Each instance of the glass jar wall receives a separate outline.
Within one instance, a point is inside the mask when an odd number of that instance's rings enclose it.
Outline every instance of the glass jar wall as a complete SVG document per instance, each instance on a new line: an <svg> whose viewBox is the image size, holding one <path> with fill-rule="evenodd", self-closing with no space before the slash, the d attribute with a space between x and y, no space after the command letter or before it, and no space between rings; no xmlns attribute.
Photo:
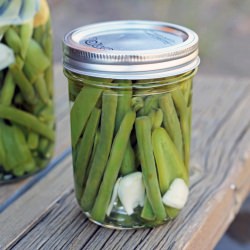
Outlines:
<svg viewBox="0 0 250 250"><path fill-rule="evenodd" d="M52 156L53 152L55 135L55 125L53 95L52 42L52 36L49 7L46 0L30 1L25 0L19 1L14 0L12 1L1 1L0 32L0 49L1 53L0 64L0 170L0 183L16 180L34 173L44 168L48 163Z"/></svg>
<svg viewBox="0 0 250 250"><path fill-rule="evenodd" d="M75 190L78 203L86 215L93 221L106 227L123 228L135 228L159 225L168 220L176 217L187 201L188 197L191 120L192 94L192 80L196 70L175 76L157 79L137 80L97 78L73 73L65 69L69 85L69 97L71 104L71 124L73 159Z"/></svg>

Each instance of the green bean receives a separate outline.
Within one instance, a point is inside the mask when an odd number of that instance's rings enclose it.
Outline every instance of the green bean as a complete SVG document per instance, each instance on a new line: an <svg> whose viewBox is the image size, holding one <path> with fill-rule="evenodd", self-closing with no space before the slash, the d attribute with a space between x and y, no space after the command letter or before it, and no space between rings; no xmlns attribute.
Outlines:
<svg viewBox="0 0 250 250"><path fill-rule="evenodd" d="M17 84L24 98L29 104L33 104L36 102L35 93L33 88L31 84L20 69L19 69L17 65L14 64L10 66L10 70L15 83Z"/></svg>
<svg viewBox="0 0 250 250"><path fill-rule="evenodd" d="M41 25L39 26L34 29L34 33L33 36L34 40L40 44L42 43L43 36L45 31L45 26L43 25Z"/></svg>
<svg viewBox="0 0 250 250"><path fill-rule="evenodd" d="M116 134L126 113L131 109L132 88L131 84L133 83L129 80L116 80L116 83L122 88L118 93L118 98L116 115L115 128L115 132ZM122 163L121 170L121 175L125 175L132 172L136 170L135 165L135 158L130 141L129 139L126 151L124 155L124 159Z"/></svg>
<svg viewBox="0 0 250 250"><path fill-rule="evenodd" d="M49 144L49 140L46 138L42 137L41 139L40 137L38 148L38 152L42 154L43 155L47 154L46 153L46 149L48 148Z"/></svg>
<svg viewBox="0 0 250 250"><path fill-rule="evenodd" d="M49 144L47 148L46 149L44 156L45 158L49 159L53 156L54 150L54 142L49 142Z"/></svg>
<svg viewBox="0 0 250 250"><path fill-rule="evenodd" d="M40 45L33 39L31 39L29 45L27 52L27 53L24 66L24 71L31 83L34 83L39 75L43 73L51 64L50 60L48 58L44 53Z"/></svg>
<svg viewBox="0 0 250 250"><path fill-rule="evenodd" d="M7 119L23 126L30 130L31 130L38 133L38 134L42 135L50 140L54 141L55 138L54 131L44 124L39 121L36 117L29 113L12 107L6 107L2 105L0 105L0 118L5 119Z"/></svg>
<svg viewBox="0 0 250 250"><path fill-rule="evenodd" d="M29 171L33 169L35 167L35 163L30 152L26 143L25 138L21 130L15 126L10 126L3 124L5 123L0 122L0 128L1 126L3 144L5 149L5 161L3 165L6 171L15 170L16 172L18 168L22 175L25 171Z"/></svg>
<svg viewBox="0 0 250 250"><path fill-rule="evenodd" d="M82 195L84 191L89 174L91 165L92 165L96 152L97 145L99 144L100 134L100 130L101 129L97 128L94 140L93 148L92 150L90 159L88 164L87 165L86 171L83 182L82 190L80 192L76 192L76 197L80 204L81 199L80 195Z"/></svg>
<svg viewBox="0 0 250 250"><path fill-rule="evenodd" d="M171 94L167 93L160 97L159 102L161 108L163 112L163 122L164 126L168 133L170 137L173 141L182 159L183 159L183 145L182 134L180 124L176 110L172 99Z"/></svg>
<svg viewBox="0 0 250 250"><path fill-rule="evenodd" d="M144 101L144 107L138 112L140 116L148 115L152 109L157 109L158 105L158 96L156 95L153 95L146 97Z"/></svg>
<svg viewBox="0 0 250 250"><path fill-rule="evenodd" d="M83 134L83 136L80 140L78 148L78 151L76 159L74 166L74 173L76 189L77 197L81 197L82 192L83 182L84 181L87 167L90 157L92 148L94 143L95 133L97 129L101 112L100 109L94 108L87 123L86 128Z"/></svg>
<svg viewBox="0 0 250 250"><path fill-rule="evenodd" d="M141 213L141 217L146 220L152 221L155 220L155 215L150 204L149 200L146 197L143 209Z"/></svg>
<svg viewBox="0 0 250 250"><path fill-rule="evenodd" d="M36 112L36 116L37 115L39 120L42 122L47 124L52 122L53 124L55 119L54 114L54 108L53 103L49 102L49 104L45 106L43 106Z"/></svg>
<svg viewBox="0 0 250 250"><path fill-rule="evenodd" d="M187 88L184 94L185 99L186 103L186 104L188 108L191 107L192 101L192 97L193 91L192 93L193 80L191 77L188 81L187 79Z"/></svg>
<svg viewBox="0 0 250 250"><path fill-rule="evenodd" d="M22 46L22 43L20 38L16 31L12 28L10 27L5 33L4 37L8 46L12 48L14 52L18 54L21 50Z"/></svg>
<svg viewBox="0 0 250 250"><path fill-rule="evenodd" d="M94 140L93 150L92 151L90 160L88 166L88 170L86 176L88 176L89 170L90 169L89 166L91 166L93 162L96 151L97 145L99 144L100 134L100 130L101 129L97 128Z"/></svg>
<svg viewBox="0 0 250 250"><path fill-rule="evenodd" d="M152 136L152 140L153 150L157 166L158 175L160 187L162 195L166 192L170 185L173 180L177 178L181 178L185 180L188 185L188 173L183 162L180 157L178 152L173 142L169 136L164 128L158 128L153 131Z"/></svg>
<svg viewBox="0 0 250 250"><path fill-rule="evenodd" d="M53 44L52 35L47 33L46 34L43 39L43 47L44 51L48 58L52 58Z"/></svg>
<svg viewBox="0 0 250 250"><path fill-rule="evenodd" d="M180 212L180 210L175 208L169 207L167 205L166 210L166 212L170 219L172 219L176 217L177 217L177 216Z"/></svg>
<svg viewBox="0 0 250 250"><path fill-rule="evenodd" d="M92 111L98 100L99 99L103 89L99 89L91 87L85 86L78 95L71 110L71 126L72 126L71 130L72 144L73 148L75 147L81 134Z"/></svg>
<svg viewBox="0 0 250 250"><path fill-rule="evenodd" d="M152 126L152 130L161 126L163 119L163 113L161 109L157 109L159 110L151 110L151 111L148 116L150 117Z"/></svg>
<svg viewBox="0 0 250 250"><path fill-rule="evenodd" d="M44 79L43 75L39 75L34 84L34 86L38 95L42 101L43 102L46 104L48 104L50 100L50 99L47 89L46 83Z"/></svg>
<svg viewBox="0 0 250 250"><path fill-rule="evenodd" d="M81 82L69 79L68 80L68 87L69 93L72 98L69 100L74 101L75 101L76 98L79 93L83 87L83 84ZM100 105L95 105L98 106Z"/></svg>
<svg viewBox="0 0 250 250"><path fill-rule="evenodd" d="M20 31L20 38L22 43L22 47L20 53L23 59L25 59L27 52L30 40L32 36L33 32L33 20L32 20L28 22L22 25L21 24Z"/></svg>
<svg viewBox="0 0 250 250"><path fill-rule="evenodd" d="M162 220L166 218L165 208L164 207L161 198L161 194L159 186L158 180L155 163L153 152L151 136L151 123L150 118L146 116L136 118L136 133L139 150L140 157L142 170L147 197L152 207L154 213L157 219Z"/></svg>
<svg viewBox="0 0 250 250"><path fill-rule="evenodd" d="M126 146L128 142L133 126L135 119L135 111L129 111L124 117L122 121L119 129L115 137L111 150L110 155L100 188L96 199L95 203L91 212L91 217L96 220L102 222L105 218L106 211L108 207L112 193L113 188L117 179L124 155L126 150Z"/></svg>
<svg viewBox="0 0 250 250"><path fill-rule="evenodd" d="M127 111L131 109L132 88L131 86L132 82L128 80L127 81L123 80L116 81L116 83L122 88L127 87L130 89L125 89L118 90L118 96L117 107L115 125L115 133L117 132L124 117L127 112Z"/></svg>
<svg viewBox="0 0 250 250"><path fill-rule="evenodd" d="M23 105L25 101L22 96L20 92L18 93L16 93L14 97L14 101L15 107L18 107L23 106Z"/></svg>
<svg viewBox="0 0 250 250"><path fill-rule="evenodd" d="M35 103L35 92L31 84L17 65L18 64L13 64L9 67L11 72L11 73L15 83L17 84L20 89L22 94L24 98L28 103L33 104Z"/></svg>
<svg viewBox="0 0 250 250"><path fill-rule="evenodd" d="M1 88L0 97L0 104L7 106L11 105L12 100L14 95L15 89L15 84L14 82L11 74L9 70L7 74L6 74L2 89Z"/></svg>
<svg viewBox="0 0 250 250"><path fill-rule="evenodd" d="M188 123L189 123L187 106L186 107L185 99L180 89L178 87L176 90L172 92L172 97L177 111L178 111L180 119L180 124L182 132L183 141L184 153L184 160L187 170L189 166L190 150L190 138L189 127L190 127Z"/></svg>
<svg viewBox="0 0 250 250"><path fill-rule="evenodd" d="M18 55L17 55L15 59L15 62L19 69L22 70L24 63L23 59Z"/></svg>
<svg viewBox="0 0 250 250"><path fill-rule="evenodd" d="M117 102L117 95L112 91L104 91L102 98L102 106L101 125L101 129L99 141L93 161L90 167L90 170L85 189L84 193L81 200L81 205L85 211L90 211L93 205L101 182L106 164L108 159L112 142L114 131L115 118L116 114Z"/></svg>
<svg viewBox="0 0 250 250"><path fill-rule="evenodd" d="M160 186L161 193L163 196L168 189L173 180L177 178L182 178L188 186L189 182L188 173L182 160L180 157L178 152L173 142L168 134L164 128L158 128L153 131L152 138L152 142L154 154L157 165L157 169ZM172 218L176 217L180 210L174 208L166 207L166 211L168 216Z"/></svg>
<svg viewBox="0 0 250 250"><path fill-rule="evenodd" d="M16 176L20 176L24 175L25 170L23 169L19 166L20 167L18 167L14 169L13 170L13 174Z"/></svg>
<svg viewBox="0 0 250 250"><path fill-rule="evenodd" d="M142 97L133 97L132 100L132 104L131 102L132 108L132 109L136 111L136 112L143 108L144 106L144 102Z"/></svg>
<svg viewBox="0 0 250 250"><path fill-rule="evenodd" d="M37 148L38 146L39 141L39 137L38 134L32 131L30 133L29 131L28 138L27 142L29 149L33 150Z"/></svg>
<svg viewBox="0 0 250 250"><path fill-rule="evenodd" d="M49 94L50 98L52 98L54 94L53 76L53 69L52 67L48 67L45 71L44 74L44 78L47 86L47 90Z"/></svg>
<svg viewBox="0 0 250 250"><path fill-rule="evenodd" d="M124 156L124 157L120 171L121 175L126 175L135 171L136 171L136 165L135 158L135 154L130 142L129 140L127 146Z"/></svg>

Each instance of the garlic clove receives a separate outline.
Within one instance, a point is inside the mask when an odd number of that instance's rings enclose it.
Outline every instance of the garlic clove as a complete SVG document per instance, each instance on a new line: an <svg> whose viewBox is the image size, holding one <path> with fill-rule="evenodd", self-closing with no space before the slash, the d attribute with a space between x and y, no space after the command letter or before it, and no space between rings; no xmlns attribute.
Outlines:
<svg viewBox="0 0 250 250"><path fill-rule="evenodd" d="M144 205L145 195L145 189L141 172L135 172L130 174L129 174L122 178L119 184L118 193L119 198L122 204L128 215L129 215L133 214L134 210L137 206L142 206Z"/></svg>
<svg viewBox="0 0 250 250"><path fill-rule="evenodd" d="M169 188L162 198L163 203L167 206L178 209L182 209L184 206L186 204L189 193L189 191L188 187L184 181L184 180L180 178L176 178L171 184Z"/></svg>

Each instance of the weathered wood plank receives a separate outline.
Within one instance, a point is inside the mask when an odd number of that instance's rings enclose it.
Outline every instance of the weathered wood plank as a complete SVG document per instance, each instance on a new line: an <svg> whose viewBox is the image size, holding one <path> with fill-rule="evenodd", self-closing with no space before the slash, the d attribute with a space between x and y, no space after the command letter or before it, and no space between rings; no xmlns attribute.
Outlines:
<svg viewBox="0 0 250 250"><path fill-rule="evenodd" d="M71 157L67 157L63 163L59 166L52 170L46 178L44 178L39 182L29 191L24 194L21 199L19 199L1 214L0 219L0 225L5 225L3 230L1 228L0 250L1 249L8 246L13 244L19 237L26 234L39 221L45 218L50 212L52 208L56 208L53 206L60 206L60 197L64 197L65 194L72 192L72 184L70 187L70 183L72 183Z"/></svg>
<svg viewBox="0 0 250 250"><path fill-rule="evenodd" d="M61 65L56 65L55 68L55 111L57 124L56 139L54 158L59 156L69 145L70 136L69 131L69 120L65 114L69 113L68 112L67 89L67 83L65 79L62 74L62 69ZM8 199L31 181L33 180L33 176L18 182L4 185L0 185L0 211L1 209L1 205ZM60 138L63 136L65 138Z"/></svg>
<svg viewBox="0 0 250 250"><path fill-rule="evenodd" d="M27 201L29 201L31 214L25 214L18 226L18 230L14 226L17 220L12 219L1 233L0 243L1 247L13 247L12 249L127 249L182 249L189 250L212 249L235 216L240 206L250 190L250 118L249 107L250 81L242 79L238 80L222 78L203 77L197 79L194 89L193 139L191 163L191 187L190 198L187 205L180 215L176 220L154 229L123 231L116 231L99 227L88 221L77 206L72 189L72 182L71 178L56 179L57 183L53 188L58 189L56 185L65 185L65 192L59 191L53 202L49 191L43 193L41 197L37 197L37 190L41 190L41 187L51 190L51 183L47 180L50 175L41 181L18 201L5 211L0 219L0 225L7 222L7 218L14 214L20 216L27 211ZM70 173L71 163L68 159L55 170L56 171L64 166Z"/></svg>

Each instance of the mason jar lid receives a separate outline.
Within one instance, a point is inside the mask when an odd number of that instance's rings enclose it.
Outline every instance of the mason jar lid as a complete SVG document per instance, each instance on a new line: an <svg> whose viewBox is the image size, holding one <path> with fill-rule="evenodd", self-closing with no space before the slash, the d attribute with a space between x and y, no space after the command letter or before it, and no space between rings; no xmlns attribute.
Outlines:
<svg viewBox="0 0 250 250"><path fill-rule="evenodd" d="M162 22L129 20L127 21L114 21L94 24L78 28L66 34L64 38L63 49L63 62L65 68L75 73L98 77L121 79L144 79L157 78L178 75L194 69L199 65L198 48L198 37L195 32L187 28L178 25Z"/></svg>

